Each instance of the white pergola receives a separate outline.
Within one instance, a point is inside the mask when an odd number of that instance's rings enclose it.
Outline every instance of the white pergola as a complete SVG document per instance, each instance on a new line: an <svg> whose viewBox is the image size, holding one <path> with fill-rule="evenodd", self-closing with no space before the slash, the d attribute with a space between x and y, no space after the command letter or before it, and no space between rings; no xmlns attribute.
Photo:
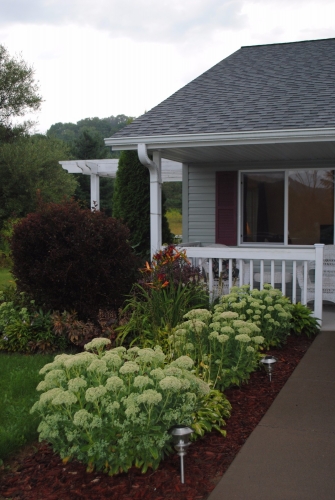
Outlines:
<svg viewBox="0 0 335 500"><path fill-rule="evenodd" d="M64 170L74 174L82 174L90 176L91 194L91 207L97 206L100 210L100 193L99 178L104 177L115 178L118 167L118 159L101 159L99 160L84 160L62 161L59 162ZM163 159L162 162L162 177L161 182L175 182L182 181L182 164L174 161Z"/></svg>
<svg viewBox="0 0 335 500"><path fill-rule="evenodd" d="M157 153L155 153L154 158L155 163L148 158L145 150L141 155L139 151L139 157L143 165L149 168L150 176L150 207L151 235L151 256L160 248L162 243L161 228L161 186L163 182L175 182L182 181L182 164L178 162L157 157ZM95 207L100 210L100 177L106 177L115 178L118 166L118 159L99 159L94 160L84 160L60 161L62 168L73 174L82 174L90 176L91 196L91 208ZM155 164L159 165L158 169Z"/></svg>

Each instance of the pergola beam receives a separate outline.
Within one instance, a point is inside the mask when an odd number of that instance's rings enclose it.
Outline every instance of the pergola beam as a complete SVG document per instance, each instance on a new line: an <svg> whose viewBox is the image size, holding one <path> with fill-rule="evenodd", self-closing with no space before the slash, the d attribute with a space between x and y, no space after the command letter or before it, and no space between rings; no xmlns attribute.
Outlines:
<svg viewBox="0 0 335 500"><path fill-rule="evenodd" d="M118 167L118 159L95 159L91 160L84 160L62 161L59 162L64 170L67 170L69 173L78 174L90 175L91 181L91 208L97 207L96 208L100 209L100 187L99 177L106 177L115 178ZM181 163L176 162L164 159L161 159L161 182L175 182L182 181L182 167Z"/></svg>

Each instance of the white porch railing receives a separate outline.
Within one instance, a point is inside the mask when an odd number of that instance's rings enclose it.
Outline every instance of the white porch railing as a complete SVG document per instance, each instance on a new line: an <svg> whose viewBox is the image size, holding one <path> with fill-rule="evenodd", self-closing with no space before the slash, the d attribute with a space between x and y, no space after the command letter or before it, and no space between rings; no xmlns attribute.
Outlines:
<svg viewBox="0 0 335 500"><path fill-rule="evenodd" d="M280 286L282 292L285 296L289 286L292 303L297 303L297 295L301 296L306 305L307 294L308 262L315 262L314 310L313 315L322 321L323 252L324 244L316 244L312 247L258 248L251 247L201 246L199 242L179 244L178 248L185 250L188 258L192 261L193 265L203 267L208 275L208 283L209 291L214 299L222 273L223 261L228 261L228 278L222 287L223 293L228 293L234 284L238 285L249 284L252 290L256 285L262 290L264 283L270 283L273 287ZM233 260L236 260L236 266L239 270L238 282L233 277ZM298 288L297 277L297 269L299 265L303 278L303 282ZM213 269L213 259L217 259L218 267L218 275L215 279Z"/></svg>

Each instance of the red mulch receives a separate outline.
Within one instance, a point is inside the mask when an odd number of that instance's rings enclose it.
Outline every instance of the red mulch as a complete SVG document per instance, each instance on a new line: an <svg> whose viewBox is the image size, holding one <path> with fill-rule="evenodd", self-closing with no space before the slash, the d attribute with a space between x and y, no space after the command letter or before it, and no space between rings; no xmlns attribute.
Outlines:
<svg viewBox="0 0 335 500"><path fill-rule="evenodd" d="M148 471L145 475L133 467L127 474L111 477L100 472L87 473L84 465L74 461L65 465L47 444L43 443L28 447L18 456L0 474L0 499L23 500L76 500L96 498L100 500L169 500L204 500L213 489L232 461L245 441L261 419L305 353L312 341L304 337L289 337L287 344L280 350L273 349L268 353L275 355L278 360L271 384L267 375L263 370L252 374L249 383L240 388L229 389L226 394L232 406L232 414L226 425L227 435L226 439L214 431L191 445L185 458L185 485L180 483L179 457L175 454L164 460L157 471Z"/></svg>

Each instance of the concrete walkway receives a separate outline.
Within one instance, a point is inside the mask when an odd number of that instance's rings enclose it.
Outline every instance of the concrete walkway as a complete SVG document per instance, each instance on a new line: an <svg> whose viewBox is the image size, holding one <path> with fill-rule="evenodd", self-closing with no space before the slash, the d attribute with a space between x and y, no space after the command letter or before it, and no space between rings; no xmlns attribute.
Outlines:
<svg viewBox="0 0 335 500"><path fill-rule="evenodd" d="M266 414L246 442L233 462L207 500L335 500L335 332L322 331L316 338L292 375L283 388Z"/></svg>

